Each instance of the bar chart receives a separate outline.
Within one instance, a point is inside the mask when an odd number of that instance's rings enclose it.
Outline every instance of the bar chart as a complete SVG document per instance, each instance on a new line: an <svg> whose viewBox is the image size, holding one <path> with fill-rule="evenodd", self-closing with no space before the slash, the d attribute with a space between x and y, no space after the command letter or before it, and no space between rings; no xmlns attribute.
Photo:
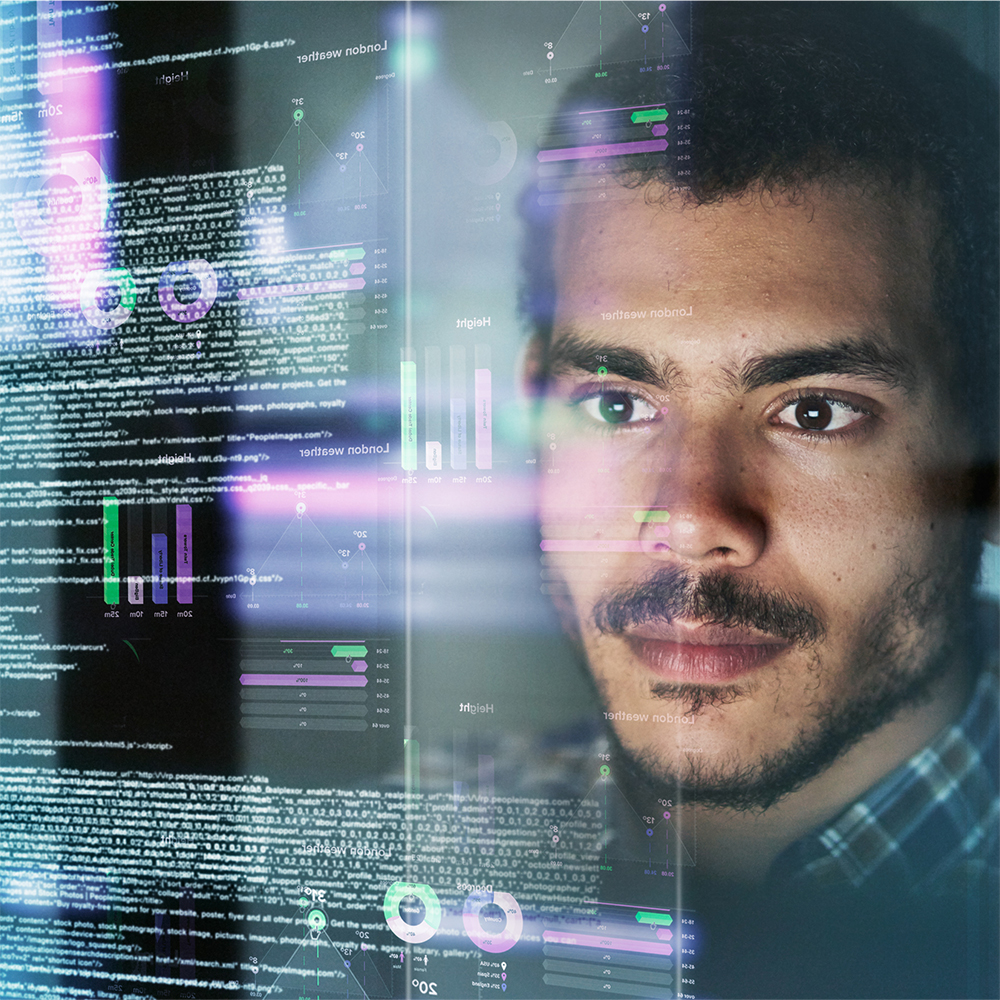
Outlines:
<svg viewBox="0 0 1000 1000"><path fill-rule="evenodd" d="M593 991L637 997L668 998L679 995L677 967L679 933L675 923L675 913L661 908L604 904L590 924L581 922L579 929L551 928L543 931L543 982L548 986L571 990L575 996Z"/></svg>
<svg viewBox="0 0 1000 1000"><path fill-rule="evenodd" d="M421 353L404 350L401 359L401 442L402 468L410 473L416 471L420 463L420 441L423 441L423 467L429 471L441 471L446 464L453 471L464 472L471 462L477 470L493 469L493 413L491 354L489 344L475 344L473 350L473 366L470 377L467 345L453 344L447 348L447 398L444 394L445 376L442 370L443 350L439 345L426 346ZM447 449L443 430L445 413L447 417Z"/></svg>
<svg viewBox="0 0 1000 1000"><path fill-rule="evenodd" d="M121 590L124 582L128 604L141 605L145 604L147 585L153 604L168 605L172 593L175 604L193 604L193 556L194 548L192 507L188 504L122 504L115 496L105 496L102 501L103 543L103 590L105 603L112 606L121 603ZM123 522L125 529L124 545L121 529Z"/></svg>
<svg viewBox="0 0 1000 1000"><path fill-rule="evenodd" d="M371 657L377 654L374 645L365 640L348 639L327 641L249 640L242 642L240 663L241 727L247 729L310 730L361 732L369 728L369 691ZM388 685L380 694L388 709Z"/></svg>

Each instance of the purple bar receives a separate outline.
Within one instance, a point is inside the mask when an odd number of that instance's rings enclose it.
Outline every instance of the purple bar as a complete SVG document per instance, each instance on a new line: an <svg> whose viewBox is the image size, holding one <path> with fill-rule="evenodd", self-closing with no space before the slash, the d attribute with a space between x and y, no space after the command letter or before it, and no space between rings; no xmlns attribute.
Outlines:
<svg viewBox="0 0 1000 1000"><path fill-rule="evenodd" d="M657 123L659 124L654 124L651 131L654 136L663 136L667 134L668 130L668 126L664 123Z"/></svg>
<svg viewBox="0 0 1000 1000"><path fill-rule="evenodd" d="M349 271L351 275L359 275L364 273L366 269L365 264L361 262L355 262L350 264Z"/></svg>
<svg viewBox="0 0 1000 1000"><path fill-rule="evenodd" d="M596 552L619 551L643 551L642 544L639 540L553 540L543 540L540 544L541 551L568 552Z"/></svg>
<svg viewBox="0 0 1000 1000"><path fill-rule="evenodd" d="M268 286L260 286L238 290L237 297L242 300L270 297L300 295L363 289L366 283L364 278L357 277L353 278L312 282L305 282Z"/></svg>
<svg viewBox="0 0 1000 1000"><path fill-rule="evenodd" d="M152 533L152 599L155 604L164 604L168 602L167 582L168 570L167 535L162 533Z"/></svg>
<svg viewBox="0 0 1000 1000"><path fill-rule="evenodd" d="M241 674L240 683L244 686L297 686L308 687L312 686L351 687L367 687L367 677L363 675L337 675L297 674L281 673L279 674Z"/></svg>
<svg viewBox="0 0 1000 1000"><path fill-rule="evenodd" d="M193 604L192 553L193 549L192 528L192 514L191 505L179 504L175 506L176 518L176 552L177 602L181 604Z"/></svg>
<svg viewBox="0 0 1000 1000"><path fill-rule="evenodd" d="M659 927L656 931L656 936L661 940L667 941L672 940L672 932L669 928Z"/></svg>
<svg viewBox="0 0 1000 1000"><path fill-rule="evenodd" d="M366 661L362 660L354 660L352 663L352 670L357 673L364 673L367 669L368 665Z"/></svg>
<svg viewBox="0 0 1000 1000"><path fill-rule="evenodd" d="M665 150L669 144L663 139L655 139L632 142L607 144L598 146L585 146L543 150L536 155L539 162L593 158L608 156L626 155L633 153L655 152Z"/></svg>
<svg viewBox="0 0 1000 1000"><path fill-rule="evenodd" d="M543 940L548 943L570 945L627 951L639 953L669 955L673 953L672 945L663 943L632 940L549 930L544 930L543 935Z"/></svg>

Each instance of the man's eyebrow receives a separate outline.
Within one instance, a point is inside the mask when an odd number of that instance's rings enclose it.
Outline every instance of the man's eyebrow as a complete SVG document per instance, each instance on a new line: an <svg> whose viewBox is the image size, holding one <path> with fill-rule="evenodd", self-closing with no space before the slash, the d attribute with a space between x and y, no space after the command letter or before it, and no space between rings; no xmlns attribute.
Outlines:
<svg viewBox="0 0 1000 1000"><path fill-rule="evenodd" d="M859 340L846 340L826 346L795 350L751 358L737 370L730 372L730 377L735 387L744 392L813 376L836 375L848 375L879 382L889 388L912 389L915 381L915 370L912 364L900 355L867 338Z"/></svg>
<svg viewBox="0 0 1000 1000"><path fill-rule="evenodd" d="M741 367L727 371L728 380L737 391L747 392L812 376L847 375L866 379L894 388L912 389L916 374L914 366L901 355L867 338L851 339L813 348L804 348L750 358ZM609 345L573 332L564 332L549 347L546 358L546 377L555 377L572 370L596 373L602 366L612 375L665 389L677 374L672 364L655 365L648 354L634 349Z"/></svg>
<svg viewBox="0 0 1000 1000"><path fill-rule="evenodd" d="M633 349L607 345L572 333L561 334L548 350L546 360L546 373L549 378L574 370L596 373L603 367L609 373L629 380L665 388L665 375L652 362L647 354Z"/></svg>

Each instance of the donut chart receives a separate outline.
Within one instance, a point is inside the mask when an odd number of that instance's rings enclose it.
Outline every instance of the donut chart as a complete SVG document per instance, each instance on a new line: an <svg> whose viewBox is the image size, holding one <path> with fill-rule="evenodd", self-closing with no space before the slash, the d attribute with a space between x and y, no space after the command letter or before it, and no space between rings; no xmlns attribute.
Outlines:
<svg viewBox="0 0 1000 1000"><path fill-rule="evenodd" d="M48 174L31 179L23 191L23 196L12 205L12 213L17 231L27 246L45 256L65 248L60 246L59 237L72 233L81 235L98 231L102 228L108 204L107 179L99 163L88 151L78 151L61 154L58 168L51 170ZM62 192L55 212L44 210L39 198L52 185Z"/></svg>
<svg viewBox="0 0 1000 1000"><path fill-rule="evenodd" d="M495 954L508 951L520 939L523 928L523 916L519 905L511 893L476 891L467 896L463 909L463 924L470 939L482 950ZM488 928L491 923L496 924L496 929Z"/></svg>
<svg viewBox="0 0 1000 1000"><path fill-rule="evenodd" d="M176 261L168 265L160 275L158 290L159 301L164 312L175 321L183 323L192 323L204 318L214 304L218 290L218 278L212 266L203 258L184 261ZM184 303L179 300L176 293L176 284L184 278L194 278L200 289L198 297L193 301Z"/></svg>
<svg viewBox="0 0 1000 1000"><path fill-rule="evenodd" d="M391 885L385 894L383 910L387 926L399 939L407 943L424 943L436 933L441 923L441 906L437 895L430 886L418 883L396 882Z"/></svg>
<svg viewBox="0 0 1000 1000"><path fill-rule="evenodd" d="M481 185L494 185L507 176L516 162L518 146L515 134L506 121L499 120L486 123L479 133L468 137L460 161L461 168L468 179Z"/></svg>
<svg viewBox="0 0 1000 1000"><path fill-rule="evenodd" d="M106 270L95 270L88 273L82 283L80 293L81 310L88 324L99 329L112 329L125 323L131 315L136 301L136 286L130 272L125 267Z"/></svg>

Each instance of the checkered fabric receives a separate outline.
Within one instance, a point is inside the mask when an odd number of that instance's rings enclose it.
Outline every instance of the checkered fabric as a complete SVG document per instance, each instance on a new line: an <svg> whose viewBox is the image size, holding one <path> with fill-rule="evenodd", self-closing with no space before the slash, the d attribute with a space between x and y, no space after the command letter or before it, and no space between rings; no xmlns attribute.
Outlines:
<svg viewBox="0 0 1000 1000"><path fill-rule="evenodd" d="M784 850L771 869L772 877L815 884L896 888L940 894L988 888L987 879L997 880L1000 797L998 786L998 746L1000 742L1000 708L997 676L991 670L982 674L963 717L879 783L831 822Z"/></svg>

